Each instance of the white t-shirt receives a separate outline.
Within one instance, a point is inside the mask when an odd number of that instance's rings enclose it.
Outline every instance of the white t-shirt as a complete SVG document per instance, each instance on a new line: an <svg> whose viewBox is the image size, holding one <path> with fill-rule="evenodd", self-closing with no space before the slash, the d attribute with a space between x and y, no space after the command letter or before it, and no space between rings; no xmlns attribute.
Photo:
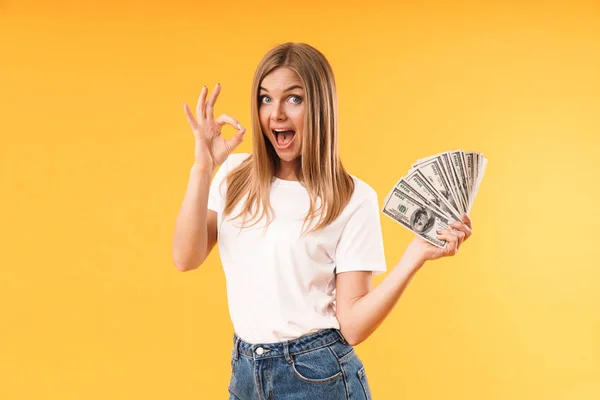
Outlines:
<svg viewBox="0 0 600 400"><path fill-rule="evenodd" d="M373 276L385 272L386 268L377 194L369 185L355 177L355 190L349 202L336 220L325 228L301 238L302 224L310 203L308 192L298 181L289 181L275 178L271 188L270 201L274 212L272 222L265 231L266 216L254 226L240 230L242 216L233 221L228 220L240 212L247 195L236 206L233 213L224 218L222 214L225 204L226 185L225 176L251 154L238 153L230 155L217 172L211 184L207 208L218 213L218 247L225 275L229 309L234 330L242 340L254 344L286 341L327 328L340 328L335 309L336 273L351 271L373 271Z"/></svg>

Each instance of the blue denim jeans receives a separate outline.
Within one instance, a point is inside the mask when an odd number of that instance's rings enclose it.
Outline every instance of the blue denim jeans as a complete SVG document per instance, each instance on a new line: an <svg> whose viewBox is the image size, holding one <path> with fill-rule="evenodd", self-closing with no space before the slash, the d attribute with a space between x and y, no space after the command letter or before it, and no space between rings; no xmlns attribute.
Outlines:
<svg viewBox="0 0 600 400"><path fill-rule="evenodd" d="M363 362L358 357L353 346L348 344L338 329L329 328L291 340L277 343L251 344L241 340L234 332L231 365L232 373L228 390L230 395L229 400L372 400Z"/></svg>

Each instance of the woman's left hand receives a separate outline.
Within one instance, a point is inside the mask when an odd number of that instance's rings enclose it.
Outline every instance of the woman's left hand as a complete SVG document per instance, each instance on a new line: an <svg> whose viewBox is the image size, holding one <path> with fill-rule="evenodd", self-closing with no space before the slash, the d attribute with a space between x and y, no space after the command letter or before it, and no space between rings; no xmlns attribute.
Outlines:
<svg viewBox="0 0 600 400"><path fill-rule="evenodd" d="M408 247L405 254L407 253L417 258L422 262L433 260L443 257L456 255L460 247L472 234L473 228L472 221L468 215L464 214L462 217L463 221L457 221L449 225L453 229L446 229L438 232L438 239L447 241L445 248L440 248L428 242L419 236L415 237Z"/></svg>

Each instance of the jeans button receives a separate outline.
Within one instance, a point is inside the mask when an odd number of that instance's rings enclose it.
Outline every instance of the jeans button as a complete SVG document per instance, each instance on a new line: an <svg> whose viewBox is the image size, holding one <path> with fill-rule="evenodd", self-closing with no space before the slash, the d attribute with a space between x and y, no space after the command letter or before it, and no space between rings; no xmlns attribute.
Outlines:
<svg viewBox="0 0 600 400"><path fill-rule="evenodd" d="M262 347L258 347L256 350L256 353L260 355L262 355L264 353L264 349Z"/></svg>

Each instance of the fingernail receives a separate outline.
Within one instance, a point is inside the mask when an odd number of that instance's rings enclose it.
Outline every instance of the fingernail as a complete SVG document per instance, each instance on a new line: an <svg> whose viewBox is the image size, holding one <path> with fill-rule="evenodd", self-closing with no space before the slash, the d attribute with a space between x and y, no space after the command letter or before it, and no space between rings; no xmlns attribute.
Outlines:
<svg viewBox="0 0 600 400"><path fill-rule="evenodd" d="M238 123L237 126L238 129L242 129L242 127L241 123Z"/></svg>

